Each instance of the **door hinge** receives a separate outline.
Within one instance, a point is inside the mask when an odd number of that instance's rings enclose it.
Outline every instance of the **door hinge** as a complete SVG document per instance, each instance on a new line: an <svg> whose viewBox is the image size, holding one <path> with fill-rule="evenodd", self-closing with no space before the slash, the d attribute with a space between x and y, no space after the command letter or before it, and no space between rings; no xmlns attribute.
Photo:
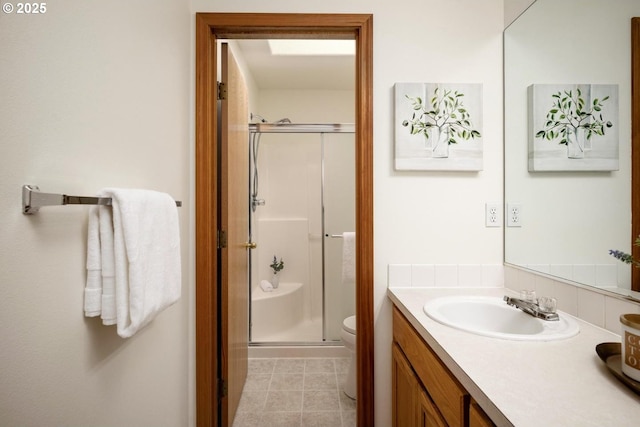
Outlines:
<svg viewBox="0 0 640 427"><path fill-rule="evenodd" d="M217 248L219 249L226 248L227 246L227 235L225 230L218 230L217 241Z"/></svg>
<svg viewBox="0 0 640 427"><path fill-rule="evenodd" d="M228 388L227 383L224 379L219 379L218 382L218 395L220 399L225 398L228 394Z"/></svg>
<svg viewBox="0 0 640 427"><path fill-rule="evenodd" d="M217 82L217 99L220 100L226 100L227 98L227 86L225 82Z"/></svg>

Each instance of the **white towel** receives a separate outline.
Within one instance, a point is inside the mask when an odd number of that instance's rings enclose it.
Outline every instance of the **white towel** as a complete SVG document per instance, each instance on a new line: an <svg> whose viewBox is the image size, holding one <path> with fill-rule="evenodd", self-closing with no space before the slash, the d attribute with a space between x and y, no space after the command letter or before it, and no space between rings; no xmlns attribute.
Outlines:
<svg viewBox="0 0 640 427"><path fill-rule="evenodd" d="M85 317L92 317L101 316L104 325L112 325L117 323L115 299L115 272L113 238L113 226L111 208L107 206L91 206L89 210L87 254L87 279L85 289ZM103 193L98 193L97 197L105 197Z"/></svg>
<svg viewBox="0 0 640 427"><path fill-rule="evenodd" d="M101 317L104 325L113 325L117 323L117 319L115 295L115 270L114 247L114 234L112 214L112 209L108 206L99 206L100 236L100 247L102 268L101 273L102 278ZM99 197L108 197L101 193L99 193Z"/></svg>
<svg viewBox="0 0 640 427"><path fill-rule="evenodd" d="M260 282L260 286L263 291L266 292L272 292L273 290L273 286L269 281L265 280L261 280Z"/></svg>
<svg viewBox="0 0 640 427"><path fill-rule="evenodd" d="M86 266L87 270L87 277L84 294L84 309L86 317L95 317L101 315L101 300L102 290L101 267L100 241L99 228L99 215L98 206L91 206L89 211Z"/></svg>
<svg viewBox="0 0 640 427"><path fill-rule="evenodd" d="M356 258L356 245L355 232L343 232L343 246L342 269L342 280L343 284L355 283L356 274L355 270Z"/></svg>
<svg viewBox="0 0 640 427"><path fill-rule="evenodd" d="M130 337L156 317L158 313L176 302L181 295L181 268L178 213L175 202L168 194L148 190L120 189L104 189L105 195L112 198L114 239L115 279L115 293L117 316L117 333L122 337Z"/></svg>

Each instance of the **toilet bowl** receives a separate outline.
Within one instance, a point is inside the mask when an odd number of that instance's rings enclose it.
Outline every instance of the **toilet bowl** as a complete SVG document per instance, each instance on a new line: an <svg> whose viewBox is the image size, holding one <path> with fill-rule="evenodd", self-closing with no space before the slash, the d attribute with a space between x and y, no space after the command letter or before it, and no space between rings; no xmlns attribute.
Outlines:
<svg viewBox="0 0 640 427"><path fill-rule="evenodd" d="M341 338L345 347L350 351L350 357L349 368L343 390L346 395L352 399L356 399L356 322L356 316L351 316L344 319L341 332Z"/></svg>

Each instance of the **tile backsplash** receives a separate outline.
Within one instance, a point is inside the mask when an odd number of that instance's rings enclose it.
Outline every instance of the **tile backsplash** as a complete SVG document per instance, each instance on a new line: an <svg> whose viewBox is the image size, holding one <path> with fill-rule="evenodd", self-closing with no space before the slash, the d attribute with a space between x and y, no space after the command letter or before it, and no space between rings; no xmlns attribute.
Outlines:
<svg viewBox="0 0 640 427"><path fill-rule="evenodd" d="M389 264L388 269L388 287L504 287L514 291L529 289L536 290L537 296L552 296L558 300L558 309L592 324L620 335L621 331L619 319L621 314L630 313L640 313L640 304L626 300L622 297L611 295L584 287L577 286L542 275L509 266L490 264ZM573 269L584 273L587 269ZM607 282L611 275L605 274Z"/></svg>
<svg viewBox="0 0 640 427"><path fill-rule="evenodd" d="M607 286L617 286L618 280L618 264L528 264L523 264L524 267L537 271L555 276L561 277L581 283L589 285L602 287Z"/></svg>
<svg viewBox="0 0 640 427"><path fill-rule="evenodd" d="M500 264L390 264L388 268L388 287L504 287L504 266Z"/></svg>

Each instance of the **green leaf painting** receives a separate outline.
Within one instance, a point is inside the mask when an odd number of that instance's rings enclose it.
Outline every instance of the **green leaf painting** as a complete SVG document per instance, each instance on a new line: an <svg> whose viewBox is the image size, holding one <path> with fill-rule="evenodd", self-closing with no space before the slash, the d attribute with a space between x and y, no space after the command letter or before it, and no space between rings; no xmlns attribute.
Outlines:
<svg viewBox="0 0 640 427"><path fill-rule="evenodd" d="M619 169L618 114L618 86L597 84L535 84L528 87L529 99L529 171L610 171ZM506 141L506 143L517 143L517 141Z"/></svg>
<svg viewBox="0 0 640 427"><path fill-rule="evenodd" d="M543 138L550 141L557 140L559 144L568 145L571 132L577 133L578 129L585 129L585 139L589 140L595 135L604 136L607 128L613 127L613 123L605 118L602 111L606 102L611 98L607 95L601 99L595 98L592 103L586 104L582 91L579 87L574 90L570 89L556 92L551 97L551 107L547 114L544 128L536 132L536 138Z"/></svg>
<svg viewBox="0 0 640 427"><path fill-rule="evenodd" d="M416 83L396 83L395 88L395 167L399 170L449 170L472 171L482 170L483 145L482 116L482 84Z"/></svg>
<svg viewBox="0 0 640 427"><path fill-rule="evenodd" d="M463 98L465 94L458 91L445 88L436 87L429 103L425 103L421 97L405 96L410 103L414 111L411 117L402 121L402 126L407 127L412 135L421 134L427 141L430 137L433 128L437 128L441 131L446 128L450 136L446 142L448 144L456 144L461 140L467 140L481 137L481 133L477 130L472 128L470 113L464 107Z"/></svg>

